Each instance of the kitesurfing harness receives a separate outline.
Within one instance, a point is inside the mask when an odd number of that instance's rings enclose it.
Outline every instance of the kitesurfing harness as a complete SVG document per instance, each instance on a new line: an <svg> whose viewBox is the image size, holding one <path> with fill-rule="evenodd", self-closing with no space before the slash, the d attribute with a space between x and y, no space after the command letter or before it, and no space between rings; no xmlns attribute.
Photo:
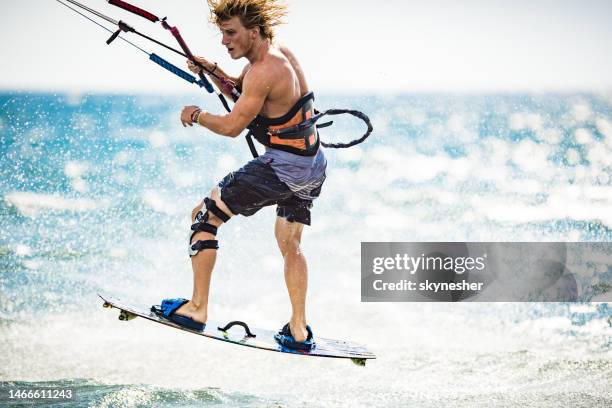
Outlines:
<svg viewBox="0 0 612 408"><path fill-rule="evenodd" d="M259 157L253 142L253 138L265 146L304 156L314 156L320 145L330 148L347 148L363 142L372 132L373 128L368 116L358 110L340 109L331 109L321 112L314 109L314 94L310 92L299 99L293 107L286 114L279 118L266 118L259 115L247 126L248 132L246 137L252 156ZM182 52L138 31L124 21L113 19L74 0L56 0L56 1L113 34L106 42L110 44L118 37L148 55L150 60L183 79L200 87L204 87L210 94L216 91L204 74L205 73L215 78L221 83L224 92L229 93L235 103L240 96L240 92L232 82L210 70L196 60L177 28L169 25L166 17L160 18L150 12L121 0L108 0L108 3L138 15L154 23L160 22L164 29L170 31L180 45ZM318 120L327 115L339 115L349 114L362 120L367 126L366 132L359 138L347 143L326 143L319 139L318 129L330 126L332 121L317 125ZM149 53L137 45L120 36L121 32L131 32L188 59L200 68L199 81L192 75L153 53ZM70 3L118 27L115 32L111 30L62 1ZM231 110L222 92L218 90L217 94L225 109L230 113Z"/></svg>
<svg viewBox="0 0 612 408"><path fill-rule="evenodd" d="M341 109L330 109L320 113L314 109L314 94L310 92L297 101L288 113L278 118L268 118L258 115L247 128L249 131L246 136L249 147L254 157L258 157L252 137L265 146L304 156L312 156L316 154L320 144L329 148L346 148L360 143L368 137L373 129L370 120L364 113L355 110ZM338 115L340 114L350 114L364 121L367 126L367 132L360 138L345 144L341 143L333 144L321 142L318 133L318 129L330 126L332 121L317 125L317 121L326 115Z"/></svg>

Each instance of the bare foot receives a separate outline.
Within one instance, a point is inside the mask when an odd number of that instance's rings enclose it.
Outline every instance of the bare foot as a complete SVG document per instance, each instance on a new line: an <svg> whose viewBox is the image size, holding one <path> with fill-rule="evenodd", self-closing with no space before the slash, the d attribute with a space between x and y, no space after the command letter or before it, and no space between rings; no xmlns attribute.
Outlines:
<svg viewBox="0 0 612 408"><path fill-rule="evenodd" d="M296 323L290 322L289 328L291 333L293 337L296 342L303 342L307 340L308 334L305 323Z"/></svg>
<svg viewBox="0 0 612 408"><path fill-rule="evenodd" d="M206 323L207 319L207 312L204 308L200 307L200 308L196 307L192 301L189 301L177 309L174 313L183 316L189 317L195 321L201 323Z"/></svg>

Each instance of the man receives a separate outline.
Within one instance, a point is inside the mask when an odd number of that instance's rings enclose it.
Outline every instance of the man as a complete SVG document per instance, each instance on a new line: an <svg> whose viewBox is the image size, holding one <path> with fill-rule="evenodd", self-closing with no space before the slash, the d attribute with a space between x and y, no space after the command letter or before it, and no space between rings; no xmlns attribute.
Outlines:
<svg viewBox="0 0 612 408"><path fill-rule="evenodd" d="M182 110L181 119L183 126L200 125L219 135L235 138L248 126L259 125L254 137L266 144L266 152L240 169L227 175L193 211L190 250L194 279L192 300L172 299L162 301L162 310L165 317L180 324L202 331L207 320L207 310L211 274L214 267L218 245L215 237L218 228L238 213L248 217L267 205L277 204L277 217L274 231L284 262L284 273L292 308L290 321L275 338L286 347L309 350L314 344L312 332L307 324L305 306L307 287L307 262L300 245L304 225L310 225L310 210L313 201L319 194L325 178L326 162L314 125L302 132L294 132L287 138L274 136L274 130L286 129L311 117L313 96L309 93L304 75L295 57L288 49L273 42L273 27L281 23L286 8L273 0L209 0L212 20L221 30L223 43L232 59L246 58L248 62L239 78L228 76L221 68L203 58L196 58L207 69L234 83L242 92L231 113L224 115L213 115L195 106L187 106ZM197 73L199 68L188 61L189 69ZM224 89L223 84L213 78L219 88Z"/></svg>

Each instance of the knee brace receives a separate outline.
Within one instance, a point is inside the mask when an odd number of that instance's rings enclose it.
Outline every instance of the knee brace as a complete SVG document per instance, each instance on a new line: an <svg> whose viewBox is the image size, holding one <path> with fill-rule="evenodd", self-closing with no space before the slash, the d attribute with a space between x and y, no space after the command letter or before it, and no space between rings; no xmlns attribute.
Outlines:
<svg viewBox="0 0 612 408"><path fill-rule="evenodd" d="M227 214L217 207L216 202L209 198L204 198L204 205L206 208L206 212L199 211L196 216L194 225L192 223L189 233L189 243L188 252L190 257L195 256L200 250L207 249L218 249L218 240L199 240L193 244L192 242L193 236L198 232L208 232L215 236L217 233L217 227L209 223L208 224L209 213L212 213L226 223L231 218Z"/></svg>

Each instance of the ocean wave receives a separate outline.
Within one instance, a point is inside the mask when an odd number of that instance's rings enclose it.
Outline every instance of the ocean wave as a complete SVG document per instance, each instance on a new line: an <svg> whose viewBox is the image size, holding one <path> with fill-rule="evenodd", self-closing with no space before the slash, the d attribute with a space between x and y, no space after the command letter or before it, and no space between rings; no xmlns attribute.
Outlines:
<svg viewBox="0 0 612 408"><path fill-rule="evenodd" d="M75 212L86 212L96 210L106 203L88 198L71 198L57 194L48 194L29 192L14 191L4 195L4 199L8 204L17 208L22 215L30 217L34 217L43 211L53 211L60 212L64 211Z"/></svg>

